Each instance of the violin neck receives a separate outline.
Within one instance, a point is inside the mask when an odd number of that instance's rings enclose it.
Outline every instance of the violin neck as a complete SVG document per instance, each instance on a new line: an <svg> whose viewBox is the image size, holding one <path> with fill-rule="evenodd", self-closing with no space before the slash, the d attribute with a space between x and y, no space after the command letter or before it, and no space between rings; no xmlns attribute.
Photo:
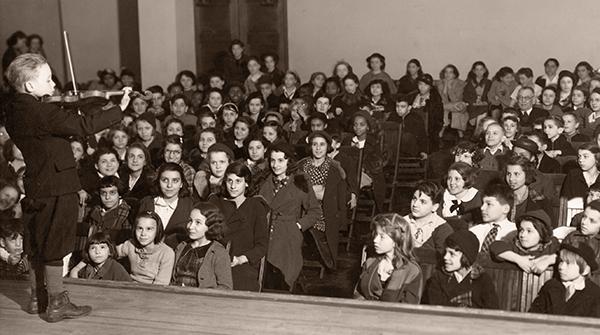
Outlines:
<svg viewBox="0 0 600 335"><path fill-rule="evenodd" d="M105 93L107 98L114 96L124 95L124 91L108 91L106 92Z"/></svg>

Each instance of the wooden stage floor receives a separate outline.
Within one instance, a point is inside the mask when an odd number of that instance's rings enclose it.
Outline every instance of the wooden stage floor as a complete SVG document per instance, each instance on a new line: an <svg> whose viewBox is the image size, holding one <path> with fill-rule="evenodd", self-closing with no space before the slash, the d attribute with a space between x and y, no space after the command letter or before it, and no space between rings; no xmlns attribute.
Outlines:
<svg viewBox="0 0 600 335"><path fill-rule="evenodd" d="M49 324L36 315L30 315L22 310L28 300L27 282L0 281L0 334L176 334L186 333L201 334L437 334L588 334L600 334L600 320L515 313L496 311L480 311L449 308L359 301L345 299L284 295L263 293L225 292L187 288L146 286L109 282L69 280L67 286L75 303L92 305L94 309L89 317Z"/></svg>

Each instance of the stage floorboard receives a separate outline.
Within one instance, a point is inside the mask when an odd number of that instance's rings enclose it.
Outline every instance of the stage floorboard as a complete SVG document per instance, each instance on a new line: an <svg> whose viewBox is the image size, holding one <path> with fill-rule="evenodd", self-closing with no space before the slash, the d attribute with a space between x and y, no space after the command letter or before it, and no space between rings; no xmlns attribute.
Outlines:
<svg viewBox="0 0 600 335"><path fill-rule="evenodd" d="M68 285L74 303L92 305L94 309L89 317L52 324L45 323L38 315L30 315L22 310L28 301L27 282L0 281L0 334L180 334L184 332L198 334L434 334L549 334L600 334L600 320L514 313L498 311L479 311L449 308L359 301L346 299L298 296L262 293L224 292L173 287L158 287L108 282L69 280Z"/></svg>

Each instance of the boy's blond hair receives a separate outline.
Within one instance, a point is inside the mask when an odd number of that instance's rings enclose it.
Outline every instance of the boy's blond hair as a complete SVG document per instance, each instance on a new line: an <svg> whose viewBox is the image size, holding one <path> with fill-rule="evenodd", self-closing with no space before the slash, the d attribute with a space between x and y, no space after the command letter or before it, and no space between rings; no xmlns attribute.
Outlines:
<svg viewBox="0 0 600 335"><path fill-rule="evenodd" d="M42 56L38 54L27 53L18 56L9 65L5 73L9 83L16 91L22 92L24 84L28 81L32 80L37 74L40 67L47 63L47 60Z"/></svg>

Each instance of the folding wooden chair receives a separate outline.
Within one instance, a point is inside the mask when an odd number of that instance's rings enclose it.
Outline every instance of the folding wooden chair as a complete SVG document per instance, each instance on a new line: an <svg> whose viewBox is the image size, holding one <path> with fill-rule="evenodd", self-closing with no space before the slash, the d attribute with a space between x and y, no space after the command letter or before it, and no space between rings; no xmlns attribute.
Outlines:
<svg viewBox="0 0 600 335"><path fill-rule="evenodd" d="M267 257L263 256L260 261L259 271L258 282L259 287L258 292L262 292L264 275L265 270L265 266L266 258Z"/></svg>
<svg viewBox="0 0 600 335"><path fill-rule="evenodd" d="M584 203L583 198L575 198L568 200L564 197L561 197L560 200L558 226L569 226L572 219L577 213L583 212L584 208Z"/></svg>
<svg viewBox="0 0 600 335"><path fill-rule="evenodd" d="M522 280L521 297L519 307L519 311L523 312L527 312L530 308L532 303L537 296L541 288L548 280L552 279L553 273L553 269L549 269L539 275L532 273L523 273Z"/></svg>

